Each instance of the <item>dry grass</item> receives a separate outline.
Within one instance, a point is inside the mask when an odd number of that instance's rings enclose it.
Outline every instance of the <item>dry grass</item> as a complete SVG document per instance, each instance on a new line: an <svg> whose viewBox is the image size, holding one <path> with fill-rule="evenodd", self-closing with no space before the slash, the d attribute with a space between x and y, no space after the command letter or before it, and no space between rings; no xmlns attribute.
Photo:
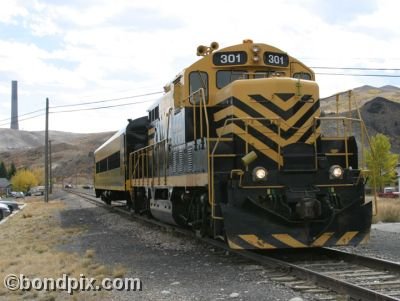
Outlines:
<svg viewBox="0 0 400 301"><path fill-rule="evenodd" d="M377 215L373 217L373 223L382 222L400 222L400 199L394 199L378 198L377 205Z"/></svg>
<svg viewBox="0 0 400 301"><path fill-rule="evenodd" d="M52 201L45 205L42 200L34 199L27 202L26 208L20 213L10 218L7 222L0 225L0 273L0 281L3 282L4 277L9 274L23 274L31 279L38 277L42 278L46 277L61 278L63 274L79 278L80 274L98 279L95 283L100 283L100 279L117 275L121 278L123 274L121 267L112 268L95 263L95 251L88 249L83 256L79 254L62 252L57 248L60 244L65 244L73 238L82 233L83 229L77 228L61 228L56 213L64 208L61 201ZM107 300L105 292L75 292L72 297L65 292L48 292L26 291L10 292L0 285L0 299L11 300L79 300Z"/></svg>

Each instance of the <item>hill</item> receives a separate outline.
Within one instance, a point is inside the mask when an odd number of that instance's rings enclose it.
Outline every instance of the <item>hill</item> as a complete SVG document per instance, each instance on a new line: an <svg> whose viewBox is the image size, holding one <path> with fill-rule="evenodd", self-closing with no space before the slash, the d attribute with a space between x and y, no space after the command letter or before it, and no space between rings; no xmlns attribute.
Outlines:
<svg viewBox="0 0 400 301"><path fill-rule="evenodd" d="M363 118L367 128L370 135L376 135L377 133L381 133L386 135L390 137L391 142L392 146L392 152L400 153L400 103L394 102L382 97L376 97L365 104L361 109L361 114Z"/></svg>
<svg viewBox="0 0 400 301"><path fill-rule="evenodd" d="M392 145L392 152L396 153L400 153L400 103L395 102L382 97L376 97L367 102L360 108L360 112L370 136L374 136L378 133L381 133L389 137ZM361 140L361 136L359 126L353 126L353 133L360 142ZM329 134L333 134L334 128L329 126L323 128L323 133ZM352 110L351 114L353 118L358 118L358 114L356 110ZM348 117L350 113L346 112L339 113L339 115ZM331 113L330 114L326 114L327 117L335 114Z"/></svg>
<svg viewBox="0 0 400 301"><path fill-rule="evenodd" d="M393 86L388 85L377 88L369 85L365 85L351 90L354 101L361 107L370 101L378 97L384 98L393 102L400 103L400 88ZM331 96L323 99L321 99L321 110L328 114L336 111L336 95ZM347 103L348 96L347 92L340 97L339 104L339 112L344 112L349 110Z"/></svg>
<svg viewBox="0 0 400 301"><path fill-rule="evenodd" d="M93 178L93 151L110 137L114 132L110 132L89 134L82 134L54 131L49 131L49 138L51 139L52 165L53 178L58 182L85 183L91 183ZM25 167L34 168L43 168L44 164L44 141L45 131L35 132L21 131L9 129L0 129L1 144L0 145L0 161L2 161L8 166L12 161L16 165L17 169Z"/></svg>

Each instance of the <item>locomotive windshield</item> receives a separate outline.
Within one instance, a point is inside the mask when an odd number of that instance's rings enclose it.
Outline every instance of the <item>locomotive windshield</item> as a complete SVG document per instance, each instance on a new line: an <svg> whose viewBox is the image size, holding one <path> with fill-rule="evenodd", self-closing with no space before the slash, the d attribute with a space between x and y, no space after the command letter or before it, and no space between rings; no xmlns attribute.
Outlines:
<svg viewBox="0 0 400 301"><path fill-rule="evenodd" d="M217 84L217 88L222 88L234 81L240 79L248 79L248 75L247 71L239 70L224 70L222 71L217 71L217 78L216 82Z"/></svg>

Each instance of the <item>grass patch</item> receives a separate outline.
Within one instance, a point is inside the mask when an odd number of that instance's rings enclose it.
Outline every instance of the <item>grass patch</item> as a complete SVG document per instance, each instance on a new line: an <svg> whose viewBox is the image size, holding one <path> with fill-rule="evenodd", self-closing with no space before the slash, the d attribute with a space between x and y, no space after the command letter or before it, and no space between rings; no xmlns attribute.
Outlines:
<svg viewBox="0 0 400 301"><path fill-rule="evenodd" d="M373 217L372 223L385 222L400 222L400 199L378 198L377 203L377 215Z"/></svg>
<svg viewBox="0 0 400 301"><path fill-rule="evenodd" d="M61 228L57 213L65 208L61 201L54 200L48 203L33 198L26 200L27 205L22 212L10 218L7 222L0 225L0 265L0 281L2 282L5 276L9 274L22 274L31 279L36 278L62 278L63 274L79 278L82 273L88 278L97 278L96 284L100 284L102 278L107 277L111 278L115 275L122 275L120 267L112 268L101 265L95 261L95 251L91 249L87 250L84 254L70 253L59 251L58 246L70 240L83 232L84 228ZM0 284L0 296L5 296L9 300L88 300L110 300L106 292L75 292L72 297L63 291L50 292L30 291L8 291L4 286Z"/></svg>

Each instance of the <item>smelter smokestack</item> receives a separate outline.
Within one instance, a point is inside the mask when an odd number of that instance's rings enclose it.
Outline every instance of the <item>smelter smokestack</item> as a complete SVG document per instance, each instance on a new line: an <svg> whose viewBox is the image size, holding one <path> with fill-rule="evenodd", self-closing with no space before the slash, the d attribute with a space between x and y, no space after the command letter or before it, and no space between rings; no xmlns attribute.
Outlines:
<svg viewBox="0 0 400 301"><path fill-rule="evenodd" d="M11 119L11 124L10 128L18 130L19 129L18 120L18 90L17 81L12 81L12 95L11 100L12 100Z"/></svg>

